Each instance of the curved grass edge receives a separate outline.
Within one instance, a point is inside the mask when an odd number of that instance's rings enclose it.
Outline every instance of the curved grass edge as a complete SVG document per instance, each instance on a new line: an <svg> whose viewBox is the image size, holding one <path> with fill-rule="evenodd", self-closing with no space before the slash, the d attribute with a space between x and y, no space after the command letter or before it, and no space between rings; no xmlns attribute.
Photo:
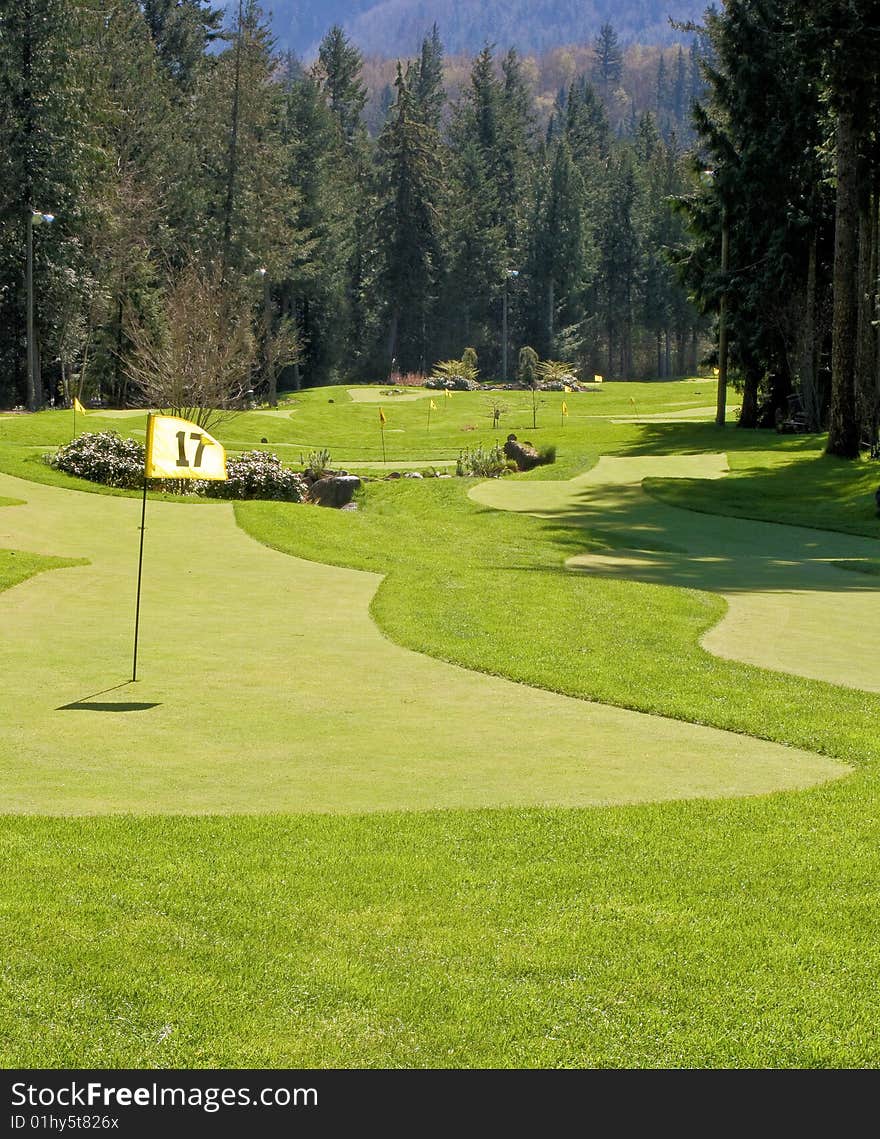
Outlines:
<svg viewBox="0 0 880 1139"><path fill-rule="evenodd" d="M430 550L448 552L452 562L429 567L423 560L413 561L401 535L413 526L389 515L386 490L372 508L351 514L317 509L315 528L298 527L295 513L280 521L270 503L235 503L236 523L257 541L299 559L377 572L384 577L371 603L370 614L383 635L399 646L470 670L584 700L719 729L802 749L860 768L880 760L880 743L871 725L880 714L880 696L719 658L702 648L700 640L722 617L728 602L714 593L611 579L599 582L565 570L566 542L582 550L585 534L575 528L553 527L564 548L551 539L542 552L541 564L517 570L456 564L469 558L462 533L434 543ZM525 535L540 533L541 521L530 516L484 510L466 498L466 487L457 488L465 514L483 511L493 536L508 535L515 550ZM559 639L560 613L579 610L597 614L590 629ZM634 628L631 612L646 612L653 618ZM449 513L448 491L438 488L437 496ZM624 660L618 650L625 643L633 656ZM585 671L583 651L594 667ZM520 622L512 632L511 614Z"/></svg>
<svg viewBox="0 0 880 1139"><path fill-rule="evenodd" d="M46 571L90 564L87 558L67 558L36 554L17 550L0 549L0 593L42 572Z"/></svg>

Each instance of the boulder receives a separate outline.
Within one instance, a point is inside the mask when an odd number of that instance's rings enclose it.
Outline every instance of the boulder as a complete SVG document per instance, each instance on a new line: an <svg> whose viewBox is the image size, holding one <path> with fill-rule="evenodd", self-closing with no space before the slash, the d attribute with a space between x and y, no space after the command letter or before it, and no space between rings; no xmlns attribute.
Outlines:
<svg viewBox="0 0 880 1139"><path fill-rule="evenodd" d="M534 447L528 442L519 443L515 434L509 434L503 448L504 456L515 463L518 470L523 471L530 470L541 463L540 455Z"/></svg>
<svg viewBox="0 0 880 1139"><path fill-rule="evenodd" d="M334 474L316 480L311 486L308 492L308 501L318 505L336 508L340 508L350 503L356 490L360 488L362 482L358 476L347 474Z"/></svg>

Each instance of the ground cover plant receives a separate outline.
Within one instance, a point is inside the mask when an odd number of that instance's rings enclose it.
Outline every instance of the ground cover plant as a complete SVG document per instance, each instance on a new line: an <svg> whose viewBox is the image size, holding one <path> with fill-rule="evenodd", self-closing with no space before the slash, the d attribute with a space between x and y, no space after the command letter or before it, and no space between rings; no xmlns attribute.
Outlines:
<svg viewBox="0 0 880 1139"><path fill-rule="evenodd" d="M174 607L175 631L186 646L200 619L239 662L271 613L296 636L298 612L327 609L326 578L279 593L270 564L304 558L383 575L362 592L384 633L404 646L533 685L741 731L846 761L856 770L808 788L758 795L719 789L723 797L574 809L522 805L492 809L210 816L99 815L120 779L93 757L61 769L47 739L28 761L33 800L2 819L3 1062L9 1066L870 1067L878 1066L877 767L879 695L711 657L697 642L725 611L723 598L705 590L566 572L564 561L587 551L623 551L645 519L630 505L601 525L568 508L536 517L475 502L476 479L369 484L360 511L348 514L281 503L236 503L229 572L247 555L244 529L262 542L265 597L248 577L264 616L248 630L205 605L186 618L187 592ZM633 413L623 390L607 419L575 418L552 436L561 451L556 465L492 484L556 495L556 484L597 466L600 456L727 455L732 468L797 470L801 498L823 482L822 440L728 431L697 423L613 423ZM315 671L314 640L285 669L239 670L237 700L219 684L227 728L246 706L271 719L267 690L290 684L320 781L333 782L336 755L313 715L313 688L301 694L291 676ZM88 566L42 576L0 596L36 636L49 604L62 641L77 595L99 621L103 586L126 569L122 552L90 593ZM304 445L368 462L377 406L326 404L335 391L308 394ZM0 492L29 504L0 509L0 526L27 509L33 549L68 554L82 525L75 511L66 530L51 504L62 490L7 481ZM539 770L553 758L477 698L472 715L497 759L499 779L523 762ZM372 641L355 677L333 674L337 713L356 735L397 688L364 689L376 660ZM832 484L823 520L875 538L861 470ZM419 733L419 714L433 704L452 722L444 683L426 685L385 724L386 740ZM205 756L196 748L148 750L153 796ZM42 416L16 421L17 443L0 422L0 466L6 471L52 439L24 438ZM36 802L72 796L94 794L94 818L35 818ZM205 547L196 531L154 594L157 607L173 598L171 583L201 562ZM648 415L692 408L695 385L658 385ZM121 634L104 658L61 679L83 699L125 642ZM414 416L394 457L442 458L435 452L416 454L418 401L393 409ZM197 781L203 799L240 775L225 758ZM121 533L134 505L121 495L98 502ZM156 512L156 541L178 535L180 504ZM219 535L229 504L195 512L205 536ZM86 736L101 713L81 708L58 716ZM102 731L122 739L133 710L103 716ZM723 494L724 478L692 484L704 504ZM580 741L586 768L603 748L588 728ZM265 417L235 423L240 443L265 429ZM472 782L487 756L465 752L460 771ZM319 634L332 644L351 618L347 610ZM463 401L440 446L469 422ZM276 774L257 775L245 794L265 794ZM20 759L3 743L4 786ZM366 780L389 770L377 745ZM34 727L35 711L20 705L19 735ZM401 771L408 794L425 773ZM786 521L794 496L781 494L778 509ZM38 681L58 687L50 662ZM139 682L133 702L157 695ZM195 712L181 707L177 735Z"/></svg>

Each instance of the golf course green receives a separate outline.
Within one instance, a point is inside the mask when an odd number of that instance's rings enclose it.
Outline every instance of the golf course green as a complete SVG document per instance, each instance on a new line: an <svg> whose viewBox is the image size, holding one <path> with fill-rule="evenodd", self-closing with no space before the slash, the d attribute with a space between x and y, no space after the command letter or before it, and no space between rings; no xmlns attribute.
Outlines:
<svg viewBox="0 0 880 1139"><path fill-rule="evenodd" d="M500 431L558 447L557 463L503 479L382 479L383 470L445 472L464 448L496 442L483 393L456 393L427 425L425 394L399 404L334 388L291 394L276 411L241 414L218 429L229 454L261 445L293 465L322 447L368 478L352 513L273 501L187 502L152 494L147 504L137 680L131 678L141 495L94 487L47 467L39 456L71 438L69 414L11 415L0 420L0 869L0 1062L8 1067L251 1068L843 1068L880 1066L880 922L877 895L880 690L875 655L880 528L873 502L877 464L833 462L822 455L823 437L716 429L704 415L708 383L605 384L600 392L572 393L564 420L555 393L536 409L527 393L508 393ZM143 413L90 415L77 428L143 437ZM387 416L383 462L378 406Z"/></svg>

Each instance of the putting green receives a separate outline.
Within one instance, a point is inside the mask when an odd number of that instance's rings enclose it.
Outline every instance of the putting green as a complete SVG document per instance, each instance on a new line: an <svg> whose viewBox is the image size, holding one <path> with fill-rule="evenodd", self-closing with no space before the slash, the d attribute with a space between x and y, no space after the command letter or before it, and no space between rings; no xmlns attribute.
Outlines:
<svg viewBox="0 0 880 1139"><path fill-rule="evenodd" d="M130 673L140 501L81 493L0 476L0 494L26 500L26 505L0 510L0 546L88 559L89 565L46 573L1 593L0 763L3 811L38 813L340 812L515 805L591 805L692 797L744 795L801 787L845 775L849 768L813 754L727 732L584 702L447 665L389 643L372 622L368 610L379 576L301 561L259 545L235 526L231 504L148 504L138 682L126 683Z"/></svg>
<svg viewBox="0 0 880 1139"><path fill-rule="evenodd" d="M353 403L372 403L393 406L399 403L419 401L431 396L436 398L439 393L430 389L417 389L388 396L388 389L363 387L346 389Z"/></svg>
<svg viewBox="0 0 880 1139"><path fill-rule="evenodd" d="M566 562L573 570L717 592L729 602L726 617L702 638L704 648L719 656L867 691L880 692L880 655L873 649L880 641L880 580L874 575L850 572L832 563L843 559L853 566L868 565L879 553L877 541L838 533L689 512L654 500L641 489L644 477L722 478L728 467L724 455L603 457L591 471L567 483L497 481L478 485L470 494L479 502L493 507L567 519L600 535L614 549L577 555Z"/></svg>

